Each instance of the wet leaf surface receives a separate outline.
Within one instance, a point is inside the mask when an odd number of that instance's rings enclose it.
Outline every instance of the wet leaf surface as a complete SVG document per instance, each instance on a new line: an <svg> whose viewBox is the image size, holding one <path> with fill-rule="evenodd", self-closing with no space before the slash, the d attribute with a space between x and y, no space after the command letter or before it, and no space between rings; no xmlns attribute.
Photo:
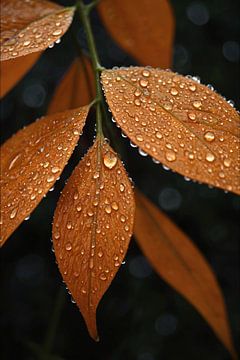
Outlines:
<svg viewBox="0 0 240 360"><path fill-rule="evenodd" d="M80 57L73 62L61 81L60 82L49 105L48 112L50 114L57 112L66 110L89 104L93 100L95 93L95 85L94 74L91 65L90 60L85 56Z"/></svg>
<svg viewBox="0 0 240 360"><path fill-rule="evenodd" d="M102 138L97 138L94 144L75 169L62 193L55 212L53 226L53 240L56 257L60 271L85 320L90 334L94 339L98 340L96 324L96 310L99 302L115 276L125 256L133 229L134 213L135 207L132 187L122 163L108 144Z"/></svg>
<svg viewBox="0 0 240 360"><path fill-rule="evenodd" d="M71 24L74 12L74 8L65 8L49 1L41 0L3 0L1 3L0 23L1 31L0 43L1 47L1 60L7 60L43 50L52 45L61 38Z"/></svg>
<svg viewBox="0 0 240 360"><path fill-rule="evenodd" d="M239 114L226 100L211 89L188 77L184 77L173 72L150 68L133 67L124 69L109 70L102 72L102 81L107 101L116 121L123 131L130 139L135 144L144 152L163 164L164 166L173 170L188 178L209 184L236 193L240 193L239 172L239 126L240 118Z"/></svg>
<svg viewBox="0 0 240 360"><path fill-rule="evenodd" d="M27 216L28 217L59 177L72 153L82 131L88 112L88 107L77 109L60 113L50 116L44 117L19 131L3 144L1 148L1 246Z"/></svg>
<svg viewBox="0 0 240 360"><path fill-rule="evenodd" d="M36 52L28 55L23 58L9 59L11 60L4 61L0 63L1 78L0 95L1 98L7 94L22 78L31 68L35 63L38 59L41 54L41 53Z"/></svg>
<svg viewBox="0 0 240 360"><path fill-rule="evenodd" d="M113 0L101 0L98 5L98 11L103 22L109 32L115 41L127 52L143 65L160 66L164 68L170 67L172 62L172 50L174 31L174 19L170 3L166 0L151 0L151 3L147 0Z"/></svg>
<svg viewBox="0 0 240 360"><path fill-rule="evenodd" d="M134 230L134 234L139 245L143 252L159 275L171 286L188 300L206 320L220 340L230 352L234 358L237 358L232 340L224 299L214 274L203 256L187 236L165 215L139 191L136 191L136 213Z"/></svg>

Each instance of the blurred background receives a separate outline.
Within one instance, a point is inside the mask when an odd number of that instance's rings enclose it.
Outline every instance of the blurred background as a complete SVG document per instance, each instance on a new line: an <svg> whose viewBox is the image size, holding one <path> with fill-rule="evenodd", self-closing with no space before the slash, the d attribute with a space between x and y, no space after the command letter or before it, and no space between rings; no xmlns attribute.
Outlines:
<svg viewBox="0 0 240 360"><path fill-rule="evenodd" d="M56 203L66 179L92 142L93 130L93 119L91 119L72 158L54 189L41 203L28 220L23 223L7 242L1 252L1 282L2 286L1 303L2 314L1 319L2 334L1 359L37 359L41 349L50 347L55 359L78 360L82 359L117 360L173 360L177 359L212 360L230 359L229 355L202 318L186 301L159 278L141 253L133 238L124 264L101 302L98 312L98 323L101 342L96 344L88 335L82 316L65 289L55 261L51 240L51 224ZM130 175L135 183L148 197L188 234L207 259L216 275L224 294L236 346L240 349L240 325L239 238L240 232L238 219L240 206L240 199L235 195L184 180L181 176L164 170L150 159L141 157L136 150L131 148L127 139L122 139L119 130L114 129L121 143L123 160ZM215 0L209 1L171 0L176 19L176 33L174 47L173 69L179 73L199 76L204 84L212 84L219 93L235 102L236 109L240 110L240 73L239 69L240 51L240 2L236 0ZM76 34L82 48L87 49L84 34L76 18L70 31L63 37L61 43L46 51L28 74L3 100L1 106L1 116L2 142L23 126L27 125L46 112L47 107L56 86L76 55L74 45L71 40L71 32ZM101 25L97 13L93 11L92 18L94 31L102 64L106 67L137 64L116 45ZM74 1L57 1L63 5L72 5Z"/></svg>

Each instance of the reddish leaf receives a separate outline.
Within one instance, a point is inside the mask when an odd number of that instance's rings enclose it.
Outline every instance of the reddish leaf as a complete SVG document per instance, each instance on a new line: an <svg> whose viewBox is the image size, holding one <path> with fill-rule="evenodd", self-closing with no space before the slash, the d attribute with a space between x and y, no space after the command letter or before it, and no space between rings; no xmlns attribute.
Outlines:
<svg viewBox="0 0 240 360"><path fill-rule="evenodd" d="M187 236L165 215L142 194L138 191L136 194L136 216L135 221L134 234L142 250L158 274L167 282L187 299L199 312L205 319L218 337L230 352L235 359L236 354L232 340L225 306L222 294L216 279L211 269L206 261L199 251Z"/></svg>
<svg viewBox="0 0 240 360"><path fill-rule="evenodd" d="M30 69L32 67L39 57L41 53L36 52L28 55L23 58L21 58L11 59L0 63L1 78L0 95L1 98L7 94L21 79Z"/></svg>
<svg viewBox="0 0 240 360"><path fill-rule="evenodd" d="M173 170L187 177L230 191L240 193L238 155L239 157L239 123L240 117L236 110L219 95L206 86L200 84L192 79L178 75L172 72L149 68L133 67L127 69L109 70L102 72L102 80L108 104L118 124L130 139L143 151Z"/></svg>
<svg viewBox="0 0 240 360"><path fill-rule="evenodd" d="M67 30L71 23L75 9L72 7L66 8L45 0L2 0L1 3L0 23L1 29L0 43L1 47L1 60L7 60L42 50L44 50L60 38Z"/></svg>
<svg viewBox="0 0 240 360"><path fill-rule="evenodd" d="M21 130L11 138L5 142L1 148L1 210L1 246L27 216L28 217L59 177L74 149L76 145L84 125L88 111L88 107L85 107L45 117L44 117Z"/></svg>
<svg viewBox="0 0 240 360"><path fill-rule="evenodd" d="M55 211L53 227L53 240L56 256L61 273L86 322L90 334L94 339L98 340L96 324L96 311L98 304L114 277L125 256L133 229L134 213L135 207L132 188L124 168L121 162L108 144L98 137L95 143L74 171L63 191Z"/></svg>
<svg viewBox="0 0 240 360"><path fill-rule="evenodd" d="M87 57L83 56L80 58L75 60L72 64L67 72L64 76L56 90L56 91L50 103L48 111L49 114L68 109L74 108L88 104L92 101L95 94L95 85L94 74L92 69L91 64Z"/></svg>
<svg viewBox="0 0 240 360"><path fill-rule="evenodd" d="M102 20L107 29L115 41L127 52L135 58L143 65L160 66L163 68L167 68L171 66L172 58L172 50L174 31L174 19L171 7L167 0L140 0L101 0L98 6L98 10Z"/></svg>

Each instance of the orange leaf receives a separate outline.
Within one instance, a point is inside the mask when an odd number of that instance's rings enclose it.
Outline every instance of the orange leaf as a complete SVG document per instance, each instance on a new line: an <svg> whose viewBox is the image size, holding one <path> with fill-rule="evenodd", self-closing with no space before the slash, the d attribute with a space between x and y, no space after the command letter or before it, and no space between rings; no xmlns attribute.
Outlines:
<svg viewBox="0 0 240 360"><path fill-rule="evenodd" d="M1 52L1 60L7 60L42 50L44 50L59 39L67 30L71 23L75 9L73 7L65 8L45 0L1 0L1 13L0 18L1 34L0 38Z"/></svg>
<svg viewBox="0 0 240 360"><path fill-rule="evenodd" d="M35 63L38 59L41 53L36 52L28 55L24 57L24 59L21 58L11 59L0 63L1 78L0 95L1 98L7 94L21 79L31 68Z"/></svg>
<svg viewBox="0 0 240 360"><path fill-rule="evenodd" d="M77 59L73 62L57 88L48 108L48 112L49 114L68 109L74 108L85 105L91 102L95 94L95 87L94 76L91 64L87 57L83 56L81 58Z"/></svg>
<svg viewBox="0 0 240 360"><path fill-rule="evenodd" d="M98 6L98 11L105 26L115 41L127 52L143 65L160 66L163 68L167 68L171 66L172 58L172 50L174 31L174 19L171 7L167 0L140 0L101 0Z"/></svg>
<svg viewBox="0 0 240 360"><path fill-rule="evenodd" d="M216 279L211 269L206 261L199 251L187 236L165 215L142 194L138 190L136 193L136 212L134 234L139 245L146 256L159 275L177 291L183 295L199 312L209 324L215 333L232 355L236 359L236 354L232 340L225 306L222 294Z"/></svg>
<svg viewBox="0 0 240 360"><path fill-rule="evenodd" d="M121 162L108 144L102 138L98 138L74 171L62 193L55 212L53 226L53 240L56 256L61 273L86 322L90 335L98 341L96 322L96 311L98 304L114 277L125 256L133 229L134 213L135 207L132 187L124 168Z"/></svg>
<svg viewBox="0 0 240 360"><path fill-rule="evenodd" d="M206 86L200 84L192 79L178 75L173 72L150 68L133 67L127 69L109 70L102 72L102 81L105 91L105 95L109 106L118 124L130 139L143 151L173 170L187 177L230 191L240 193L238 153L239 155L239 123L240 117L236 110L219 95Z"/></svg>
<svg viewBox="0 0 240 360"><path fill-rule="evenodd" d="M25 218L29 216L44 196L55 183L68 161L76 145L83 128L88 111L88 107L85 107L45 117L44 117L21 130L3 144L1 148L1 234L1 246Z"/></svg>

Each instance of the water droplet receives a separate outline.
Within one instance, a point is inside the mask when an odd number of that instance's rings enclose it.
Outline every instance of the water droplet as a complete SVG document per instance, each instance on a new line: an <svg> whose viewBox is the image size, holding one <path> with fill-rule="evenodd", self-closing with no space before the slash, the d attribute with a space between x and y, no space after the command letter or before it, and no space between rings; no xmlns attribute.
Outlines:
<svg viewBox="0 0 240 360"><path fill-rule="evenodd" d="M140 89L136 89L134 93L135 96L138 97L142 94L141 93Z"/></svg>
<svg viewBox="0 0 240 360"><path fill-rule="evenodd" d="M224 159L224 163L223 161L225 167L230 167L231 163L231 160L229 159Z"/></svg>
<svg viewBox="0 0 240 360"><path fill-rule="evenodd" d="M142 75L145 77L149 77L150 75L150 71L146 69L145 69L142 71Z"/></svg>
<svg viewBox="0 0 240 360"><path fill-rule="evenodd" d="M141 142L143 141L143 139L142 135L138 134L137 136L136 134L136 139Z"/></svg>
<svg viewBox="0 0 240 360"><path fill-rule="evenodd" d="M113 210L114 209L116 212L118 209L119 208L117 203L115 202L114 201L111 205Z"/></svg>
<svg viewBox="0 0 240 360"><path fill-rule="evenodd" d="M83 209L82 208L79 204L77 207L77 211L79 212Z"/></svg>
<svg viewBox="0 0 240 360"><path fill-rule="evenodd" d="M103 258L103 253L100 249L97 255L99 255L97 256L101 258L102 256Z"/></svg>
<svg viewBox="0 0 240 360"><path fill-rule="evenodd" d="M174 96L176 96L178 94L178 90L175 88L171 88L170 93Z"/></svg>
<svg viewBox="0 0 240 360"><path fill-rule="evenodd" d="M14 157L11 161L8 168L10 170L13 168L17 160L21 157L21 153L18 153L18 154L14 156Z"/></svg>
<svg viewBox="0 0 240 360"><path fill-rule="evenodd" d="M67 223L67 229L69 229L69 231L72 227L72 225L70 221Z"/></svg>
<svg viewBox="0 0 240 360"><path fill-rule="evenodd" d="M91 210L90 209L87 213L88 216L91 217L94 215L93 211Z"/></svg>
<svg viewBox="0 0 240 360"><path fill-rule="evenodd" d="M52 171L53 175L54 174L60 171L60 168L56 167L53 167L51 171Z"/></svg>
<svg viewBox="0 0 240 360"><path fill-rule="evenodd" d="M67 251L71 251L72 247L72 246L70 242L68 242L65 246L65 248Z"/></svg>
<svg viewBox="0 0 240 360"><path fill-rule="evenodd" d="M215 138L215 136L213 132L208 131L208 133L207 131L204 135L205 140L209 142L212 142Z"/></svg>
<svg viewBox="0 0 240 360"><path fill-rule="evenodd" d="M189 86L189 88L192 92L196 91L196 86L193 84Z"/></svg>
<svg viewBox="0 0 240 360"><path fill-rule="evenodd" d="M124 192L125 188L124 184L121 183L119 187L120 188L120 192Z"/></svg>
<svg viewBox="0 0 240 360"><path fill-rule="evenodd" d="M174 152L175 151L170 150L166 152L165 155L166 159L170 162L172 162L176 160L176 156Z"/></svg>
<svg viewBox="0 0 240 360"><path fill-rule="evenodd" d="M120 221L124 223L126 221L126 217L123 215L120 216Z"/></svg>
<svg viewBox="0 0 240 360"><path fill-rule="evenodd" d="M31 41L29 40L27 40L23 42L23 46L27 46L30 45Z"/></svg>
<svg viewBox="0 0 240 360"><path fill-rule="evenodd" d="M206 156L206 160L209 162L213 162L215 160L215 156L211 153L207 153Z"/></svg>
<svg viewBox="0 0 240 360"><path fill-rule="evenodd" d="M103 273L100 274L100 279L104 281L107 279L106 275Z"/></svg>
<svg viewBox="0 0 240 360"><path fill-rule="evenodd" d="M145 88L146 87L148 86L148 80L146 79L141 79L139 83L140 83L140 86Z"/></svg>
<svg viewBox="0 0 240 360"><path fill-rule="evenodd" d="M198 109L199 108L200 108L202 104L201 101L197 100L193 102L193 106Z"/></svg>
<svg viewBox="0 0 240 360"><path fill-rule="evenodd" d="M146 152L139 148L138 151L140 155L145 157L146 156L148 155Z"/></svg>
<svg viewBox="0 0 240 360"><path fill-rule="evenodd" d="M61 29L59 29L55 30L52 34L53 36L57 36L61 35L62 31Z"/></svg>
<svg viewBox="0 0 240 360"><path fill-rule="evenodd" d="M16 209L13 209L10 215L10 219L16 218L15 217L18 211L18 208L14 208Z"/></svg>
<svg viewBox="0 0 240 360"><path fill-rule="evenodd" d="M110 205L106 205L105 208L105 212L109 214L110 214L112 210L111 211L111 206Z"/></svg>
<svg viewBox="0 0 240 360"><path fill-rule="evenodd" d="M188 113L188 115L189 119L194 120L196 119L196 115L193 113Z"/></svg>
<svg viewBox="0 0 240 360"><path fill-rule="evenodd" d="M109 169L115 168L114 167L117 163L117 157L114 153L110 152L107 152L104 156L103 161L105 166Z"/></svg>
<svg viewBox="0 0 240 360"><path fill-rule="evenodd" d="M47 179L48 184L49 183L53 181L54 181L55 177L52 175L50 175Z"/></svg>
<svg viewBox="0 0 240 360"><path fill-rule="evenodd" d="M162 139L163 136L162 135L160 132L156 132L156 136L158 139Z"/></svg>

